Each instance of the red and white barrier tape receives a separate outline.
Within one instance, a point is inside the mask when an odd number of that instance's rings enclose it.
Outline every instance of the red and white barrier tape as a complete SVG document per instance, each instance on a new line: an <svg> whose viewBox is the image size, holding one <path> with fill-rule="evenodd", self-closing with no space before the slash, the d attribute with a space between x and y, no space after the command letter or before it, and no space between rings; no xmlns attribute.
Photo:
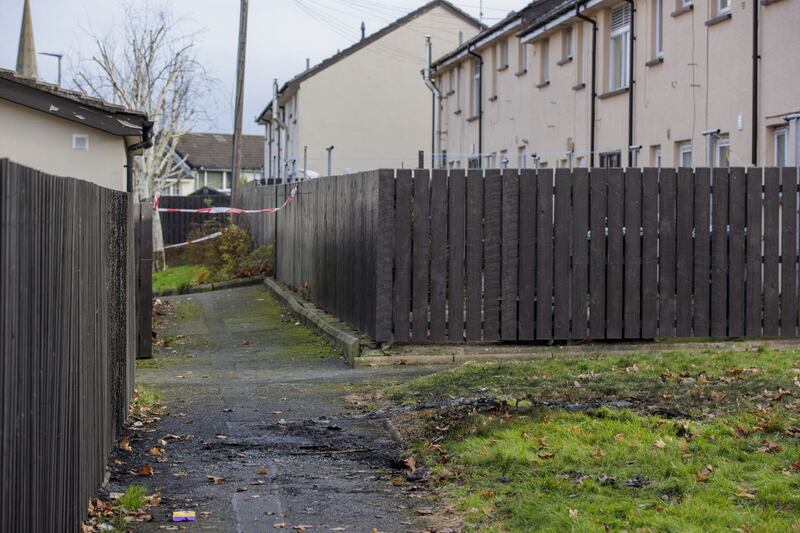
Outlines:
<svg viewBox="0 0 800 533"><path fill-rule="evenodd" d="M154 211L165 213L187 213L210 214L246 214L269 213L274 213L279 211L289 205L297 193L298 190L296 186L285 200L282 205L278 207L256 210L247 210L230 207L213 207L193 209L175 208L165 208L159 207L160 199L160 193L156 196L153 207Z"/></svg>
<svg viewBox="0 0 800 533"><path fill-rule="evenodd" d="M215 239L222 236L222 232L216 232L209 235L193 240L189 240L185 242L164 246L164 250L181 247L209 240Z"/></svg>

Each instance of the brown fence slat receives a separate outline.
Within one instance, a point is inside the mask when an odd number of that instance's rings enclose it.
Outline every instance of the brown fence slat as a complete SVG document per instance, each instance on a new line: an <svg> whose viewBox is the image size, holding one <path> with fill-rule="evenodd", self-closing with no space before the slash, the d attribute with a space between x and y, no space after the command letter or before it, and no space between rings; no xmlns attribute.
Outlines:
<svg viewBox="0 0 800 533"><path fill-rule="evenodd" d="M608 173L607 254L607 282L606 305L606 339L621 339L623 334L624 264L623 247L624 179L622 169L609 169Z"/></svg>
<svg viewBox="0 0 800 533"><path fill-rule="evenodd" d="M628 168L625 174L624 241L624 309L623 313L624 327L623 333L625 338L633 339L640 338L641 332L641 270L642 266L641 253L642 199L642 175L640 169Z"/></svg>
<svg viewBox="0 0 800 533"><path fill-rule="evenodd" d="M394 257L394 220L395 180L393 170L380 170L374 183L377 197L372 214L373 218L365 229L371 227L373 223L377 224L377 232L374 253L376 265L375 291L374 295L376 304L375 321L375 340L383 342L392 341L393 309L393 299L392 280ZM316 202L316 216L311 215L311 219L315 224L315 241L312 248L314 252L320 249L319 238L319 228L322 222L319 216L319 179L312 182L315 187L314 198ZM322 270L318 266L324 264L322 260L317 260L312 263L316 269L315 279L322 279Z"/></svg>
<svg viewBox="0 0 800 533"><path fill-rule="evenodd" d="M745 332L745 236L744 232L746 212L746 188L744 169L740 168L731 168L729 182L729 253L728 314L728 334L732 337L742 337Z"/></svg>
<svg viewBox="0 0 800 533"><path fill-rule="evenodd" d="M678 170L677 183L676 218L676 267L677 293L676 336L681 337L690 337L692 333L692 301L694 246L693 236L694 226L694 175L691 168L682 168Z"/></svg>
<svg viewBox="0 0 800 533"><path fill-rule="evenodd" d="M484 287L483 338L487 341L495 341L500 339L500 307L502 262L501 249L502 208L502 177L497 170L487 170L484 180L484 254L483 271Z"/></svg>
<svg viewBox="0 0 800 533"><path fill-rule="evenodd" d="M464 342L464 301L465 297L464 286L465 239L466 187L465 174L463 170L451 170L448 183L449 187L448 228L448 292L447 296L448 306L448 340L452 342Z"/></svg>
<svg viewBox="0 0 800 533"><path fill-rule="evenodd" d="M476 341L481 340L482 322L482 300L483 224L483 204L484 182L481 170L469 170L467 176L466 242L466 341Z"/></svg>
<svg viewBox="0 0 800 533"><path fill-rule="evenodd" d="M723 337L727 335L728 313L728 239L729 180L727 168L714 168L713 173L713 194L711 219L712 223L711 252L711 317L710 332L713 337Z"/></svg>
<svg viewBox="0 0 800 533"><path fill-rule="evenodd" d="M589 287L590 297L589 336L593 339L605 339L606 315L605 311L606 301L606 238L607 197L607 169L592 168L590 174L590 215L591 237L589 246L590 252L590 260Z"/></svg>
<svg viewBox="0 0 800 533"><path fill-rule="evenodd" d="M428 337L428 312L430 253L430 231L429 204L430 200L429 175L428 170L418 169L414 171L413 194L413 237L412 270L413 277L412 288L412 339L416 342L425 342Z"/></svg>
<svg viewBox="0 0 800 533"><path fill-rule="evenodd" d="M508 169L503 171L502 180L502 264L501 287L501 340L506 341L515 341L518 337L518 310L517 305L518 295L519 213L519 178L518 171Z"/></svg>
<svg viewBox="0 0 800 533"><path fill-rule="evenodd" d="M651 339L657 337L658 327L658 217L659 170L652 168L648 168L643 171L642 192L642 246L641 253L642 261L641 288L641 336L645 339Z"/></svg>
<svg viewBox="0 0 800 533"><path fill-rule="evenodd" d="M569 169L559 168L555 172L554 226L553 245L553 266L555 274L553 278L553 338L558 339L568 339L570 335L570 277L571 231L571 173Z"/></svg>
<svg viewBox="0 0 800 533"><path fill-rule="evenodd" d="M436 169L432 171L431 188L431 227L430 316L430 340L434 342L446 342L446 289L447 267L447 171Z"/></svg>
<svg viewBox="0 0 800 533"><path fill-rule="evenodd" d="M395 269L393 303L394 327L394 339L399 342L410 340L410 300L411 284L410 280L411 236L412 183L411 169L397 170L396 185L394 236L395 246Z"/></svg>
<svg viewBox="0 0 800 533"><path fill-rule="evenodd" d="M536 220L537 207L536 192L536 173L531 169L524 169L520 171L519 186L519 311L519 340L526 341L532 341L535 337L535 294Z"/></svg>
<svg viewBox="0 0 800 533"><path fill-rule="evenodd" d="M709 275L710 265L710 171L706 168L697 168L695 172L694 211L694 256L693 263L694 267L693 282L693 335L699 337L707 337L710 333L709 325L710 307L710 279Z"/></svg>
<svg viewBox="0 0 800 533"><path fill-rule="evenodd" d="M764 287L763 314L764 318L763 335L769 337L777 336L779 331L779 227L780 181L780 175L777 168L764 168L764 242L764 258L763 273Z"/></svg>
<svg viewBox="0 0 800 533"><path fill-rule="evenodd" d="M536 228L537 232L536 255L536 323L536 339L551 339L553 321L552 310L553 278L553 171L549 169L542 169L537 172L537 213Z"/></svg>
<svg viewBox="0 0 800 533"><path fill-rule="evenodd" d="M762 327L762 207L762 168L748 168L746 172L747 214L746 263L746 300L745 305L746 335L752 337L761 335Z"/></svg>
<svg viewBox="0 0 800 533"><path fill-rule="evenodd" d="M781 335L785 337L792 337L797 335L798 304L797 299L797 238L797 175L796 168L782 168L781 173L782 200L781 219L781 233L782 237L781 256Z"/></svg>
<svg viewBox="0 0 800 533"><path fill-rule="evenodd" d="M589 181L588 168L575 168L572 175L572 254L571 277L571 324L570 337L574 339L587 339L588 315L587 305L588 301L589 247L588 235L589 229Z"/></svg>
<svg viewBox="0 0 800 533"><path fill-rule="evenodd" d="M659 210L658 245L659 249L658 266L659 288L659 323L658 336L663 337L673 337L677 334L675 330L676 310L676 277L677 273L676 252L676 231L677 227L676 214L676 202L677 188L676 173L674 169L661 169L659 177Z"/></svg>

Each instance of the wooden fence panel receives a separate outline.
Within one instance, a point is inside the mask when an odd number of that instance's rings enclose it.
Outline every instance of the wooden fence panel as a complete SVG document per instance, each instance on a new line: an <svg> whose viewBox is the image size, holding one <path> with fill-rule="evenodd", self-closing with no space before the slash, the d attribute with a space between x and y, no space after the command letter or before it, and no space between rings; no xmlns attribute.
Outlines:
<svg viewBox="0 0 800 533"><path fill-rule="evenodd" d="M797 227L797 175L796 168L784 168L781 172L782 203L781 212L781 234L782 238L781 249L781 336L788 337L793 337L797 335L798 305L797 300L798 287L797 272L797 244L798 240Z"/></svg>
<svg viewBox="0 0 800 533"><path fill-rule="evenodd" d="M503 171L502 182L502 282L501 294L502 300L501 316L502 320L501 329L501 338L505 341L514 341L518 339L518 320L519 248L519 176L517 171L507 169Z"/></svg>
<svg viewBox="0 0 800 533"><path fill-rule="evenodd" d="M746 274L746 326L745 335L750 336L760 336L762 323L762 241L762 169L756 168L749 168L746 175L747 211Z"/></svg>
<svg viewBox="0 0 800 533"><path fill-rule="evenodd" d="M642 175L640 169L628 169L625 174L624 241L624 270L623 334L625 338L634 339L641 337L641 323L643 318L641 314L641 270L642 266L641 253L642 225L642 207L641 203L642 187Z"/></svg>
<svg viewBox="0 0 800 533"><path fill-rule="evenodd" d="M181 243L187 241L191 232L200 229L211 220L223 225L228 219L228 214L213 215L189 213L160 213L163 237L165 245ZM166 196L160 196L160 207L167 208L194 209L209 207L227 207L231 205L229 195Z"/></svg>
<svg viewBox="0 0 800 533"><path fill-rule="evenodd" d="M443 342L447 341L446 332L446 297L447 261L447 171L437 169L432 172L431 185L431 271L430 278L431 282L430 293L430 340L434 342Z"/></svg>
<svg viewBox="0 0 800 533"><path fill-rule="evenodd" d="M448 239L448 272L447 299L449 307L448 314L448 341L453 342L464 342L464 309L465 293L464 289L465 273L464 269L465 257L466 187L466 178L463 170L455 170L450 173L449 184Z"/></svg>
<svg viewBox="0 0 800 533"><path fill-rule="evenodd" d="M695 172L694 209L694 256L693 263L694 267L693 286L693 335L697 337L708 337L710 332L709 326L710 308L710 176L709 169L699 168Z"/></svg>
<svg viewBox="0 0 800 533"><path fill-rule="evenodd" d="M394 237L395 243L395 270L393 302L394 326L394 339L401 342L410 340L410 300L411 284L410 280L411 234L411 214L412 186L411 169L397 170L396 187Z"/></svg>
<svg viewBox="0 0 800 533"><path fill-rule="evenodd" d="M675 325L676 317L676 291L677 287L676 238L677 221L676 216L676 206L677 184L675 169L661 169L659 178L660 192L658 239L659 253L658 261L659 283L659 324L658 335L662 337L674 337L676 333Z"/></svg>
<svg viewBox="0 0 800 533"><path fill-rule="evenodd" d="M764 208L763 277L764 281L763 292L763 305L764 313L763 336L768 337L774 337L779 335L780 306L779 291L779 230L780 176L777 168L764 168Z"/></svg>
<svg viewBox="0 0 800 533"><path fill-rule="evenodd" d="M532 341L535 337L535 300L536 280L535 276L536 262L536 239L537 197L536 193L537 179L534 170L522 170L519 179L519 265L518 282L519 286L518 337L520 341Z"/></svg>
<svg viewBox="0 0 800 533"><path fill-rule="evenodd" d="M537 172L537 212L536 227L537 231L536 246L536 259L537 265L536 278L536 339L552 339L553 313L553 214L553 196L554 192L553 179L553 173L551 169L542 169Z"/></svg>
<svg viewBox="0 0 800 533"><path fill-rule="evenodd" d="M728 249L729 243L728 226L729 186L728 168L715 168L712 175L713 179L711 225L711 301L710 332L713 337L723 337L727 335L728 317L728 270L729 264Z"/></svg>
<svg viewBox="0 0 800 533"><path fill-rule="evenodd" d="M500 339L500 302L501 280L501 235L502 213L502 179L498 171L488 171L484 180L484 248L483 281L484 285L483 296L483 339L487 341L495 341Z"/></svg>
<svg viewBox="0 0 800 533"><path fill-rule="evenodd" d="M658 227L659 203L658 199L659 185L659 170L654 168L648 168L643 171L641 212L642 216L642 248L641 253L642 261L641 288L641 337L645 339L652 339L657 337L659 312L658 299Z"/></svg>
<svg viewBox="0 0 800 533"><path fill-rule="evenodd" d="M483 203L484 183L481 170L469 170L467 176L466 238L466 340L469 342L482 340L482 313L483 293L482 289L483 281L482 269L483 257Z"/></svg>
<svg viewBox="0 0 800 533"><path fill-rule="evenodd" d="M570 336L574 339L586 339L588 334L588 284L590 264L589 259L589 179L588 170L584 168L578 168L573 171L572 180L572 192L573 202L571 215L572 221L572 231L571 308L571 327Z"/></svg>
<svg viewBox="0 0 800 533"><path fill-rule="evenodd" d="M570 272L571 250L571 172L567 169L563 168L555 170L554 209L553 218L554 222L553 237L553 335L554 339L568 339L570 335Z"/></svg>
<svg viewBox="0 0 800 533"><path fill-rule="evenodd" d="M86 502L102 482L108 456L128 409L132 384L132 371L138 343L136 310L137 244L134 234L134 205L128 193L104 189L88 182L53 176L0 159L0 354L0 474L5 482L0 487L0 531L76 531L86 512Z"/></svg>
<svg viewBox="0 0 800 533"><path fill-rule="evenodd" d="M690 337L692 333L692 316L693 304L692 297L694 246L693 236L694 216L694 175L691 169L682 168L678 170L677 183L676 241L677 267L676 277L677 281L677 302L676 333L678 337Z"/></svg>
<svg viewBox="0 0 800 533"><path fill-rule="evenodd" d="M728 319L728 334L732 337L740 337L744 335L745 327L745 242L746 188L744 169L740 168L731 168L729 182L729 248Z"/></svg>
<svg viewBox="0 0 800 533"><path fill-rule="evenodd" d="M623 247L624 185L624 177L622 169L609 169L608 174L607 249L607 282L606 305L606 339L620 339L623 335L624 265Z"/></svg>
<svg viewBox="0 0 800 533"><path fill-rule="evenodd" d="M590 176L590 192L591 196L590 213L591 236L590 245L590 319L589 338L596 339L604 339L606 334L606 245L607 194L607 177L608 171L604 169L592 169Z"/></svg>
<svg viewBox="0 0 800 533"><path fill-rule="evenodd" d="M428 306L430 271L430 187L428 170L416 170L414 175L413 190L414 195L413 204L413 257L412 314L412 339L416 342L425 342L428 338Z"/></svg>

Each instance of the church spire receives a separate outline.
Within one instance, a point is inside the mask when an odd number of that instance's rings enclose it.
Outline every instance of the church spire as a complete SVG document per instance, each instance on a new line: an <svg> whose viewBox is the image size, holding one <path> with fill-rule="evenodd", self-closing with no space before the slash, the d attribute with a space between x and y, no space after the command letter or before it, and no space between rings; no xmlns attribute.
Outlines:
<svg viewBox="0 0 800 533"><path fill-rule="evenodd" d="M29 0L25 0L21 27L16 70L17 74L29 77L38 77L36 61L36 56L33 33L32 22L30 11Z"/></svg>

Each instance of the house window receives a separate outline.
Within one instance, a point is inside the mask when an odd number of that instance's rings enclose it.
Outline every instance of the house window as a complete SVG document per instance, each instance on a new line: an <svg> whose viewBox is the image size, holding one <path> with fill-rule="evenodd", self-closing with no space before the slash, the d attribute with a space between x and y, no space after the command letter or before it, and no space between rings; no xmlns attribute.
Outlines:
<svg viewBox="0 0 800 533"><path fill-rule="evenodd" d="M457 103L457 107L456 112L460 112L464 109L465 100L463 80L463 67L459 65L456 71L456 83Z"/></svg>
<svg viewBox="0 0 800 533"><path fill-rule="evenodd" d="M662 160L662 154L660 145L652 145L651 148L651 165L656 168L661 168Z"/></svg>
<svg viewBox="0 0 800 533"><path fill-rule="evenodd" d="M680 6L684 8L688 8L692 6L693 4L693 0L680 0Z"/></svg>
<svg viewBox="0 0 800 533"><path fill-rule="evenodd" d="M731 0L716 0L717 15L725 14L731 11Z"/></svg>
<svg viewBox="0 0 800 533"><path fill-rule="evenodd" d="M471 110L470 117L477 117L480 113L480 100L481 96L480 92L481 88L481 60L477 58L473 60L473 72L471 94Z"/></svg>
<svg viewBox="0 0 800 533"><path fill-rule="evenodd" d="M89 148L89 136L85 134L73 134L72 139L72 146L73 150L87 151Z"/></svg>
<svg viewBox="0 0 800 533"><path fill-rule="evenodd" d="M576 168L583 168L585 164L585 158L582 156L576 158Z"/></svg>
<svg viewBox="0 0 800 533"><path fill-rule="evenodd" d="M218 190L225 190L225 183L224 172L220 171L206 171L205 176L205 186Z"/></svg>
<svg viewBox="0 0 800 533"><path fill-rule="evenodd" d="M566 61L572 59L573 55L573 27L571 26L565 29L563 33L563 47L562 60Z"/></svg>
<svg viewBox="0 0 800 533"><path fill-rule="evenodd" d="M692 144L688 141L683 142L679 142L677 145L678 149L678 166L682 168L692 168L693 164L692 159Z"/></svg>
<svg viewBox="0 0 800 533"><path fill-rule="evenodd" d="M486 168L492 169L497 168L497 154L496 152L492 152L492 153L486 156L487 161L486 162Z"/></svg>
<svg viewBox="0 0 800 533"><path fill-rule="evenodd" d="M517 152L517 167L521 169L527 168L527 146L522 146L518 147Z"/></svg>
<svg viewBox="0 0 800 533"><path fill-rule="evenodd" d="M540 75L540 85L544 85L549 83L549 39L546 39L541 42Z"/></svg>
<svg viewBox="0 0 800 533"><path fill-rule="evenodd" d="M456 89L455 74L455 70L450 70L448 74L449 88L448 95L455 93Z"/></svg>
<svg viewBox="0 0 800 533"><path fill-rule="evenodd" d="M528 65L527 56L527 47L525 43L524 44L520 38L518 46L519 48L518 58L519 58L518 74L523 74L527 72L527 63Z"/></svg>
<svg viewBox="0 0 800 533"><path fill-rule="evenodd" d="M789 159L787 137L787 127L779 127L774 129L773 141L774 147L774 165L777 167L786 167Z"/></svg>
<svg viewBox="0 0 800 533"><path fill-rule="evenodd" d="M730 143L728 135L720 135L715 138L714 143L714 167L729 167Z"/></svg>
<svg viewBox="0 0 800 533"><path fill-rule="evenodd" d="M497 81L498 61L499 63L498 57L499 47L496 45L491 48L492 61L491 82L491 98L495 99L497 95Z"/></svg>
<svg viewBox="0 0 800 533"><path fill-rule="evenodd" d="M587 53L584 48L587 46L587 39L584 38L584 30L582 26L578 26L576 49L577 55L577 85L579 86L585 82L586 78L586 67L584 58L586 57Z"/></svg>
<svg viewBox="0 0 800 533"><path fill-rule="evenodd" d="M621 151L618 150L616 151L605 152L600 154L600 168L617 168L621 167Z"/></svg>
<svg viewBox="0 0 800 533"><path fill-rule="evenodd" d="M616 90L628 87L629 83L630 32L631 11L628 4L621 4L613 9L611 13L610 52L610 63L609 90Z"/></svg>
<svg viewBox="0 0 800 533"><path fill-rule="evenodd" d="M499 69L502 70L508 68L509 64L509 43L507 39L505 39L500 42L500 54Z"/></svg>
<svg viewBox="0 0 800 533"><path fill-rule="evenodd" d="M653 0L654 14L654 54L655 58L663 58L663 0Z"/></svg>
<svg viewBox="0 0 800 533"><path fill-rule="evenodd" d="M508 166L510 162L508 158L508 149L504 149L500 151L500 164L502 168L508 168Z"/></svg>

